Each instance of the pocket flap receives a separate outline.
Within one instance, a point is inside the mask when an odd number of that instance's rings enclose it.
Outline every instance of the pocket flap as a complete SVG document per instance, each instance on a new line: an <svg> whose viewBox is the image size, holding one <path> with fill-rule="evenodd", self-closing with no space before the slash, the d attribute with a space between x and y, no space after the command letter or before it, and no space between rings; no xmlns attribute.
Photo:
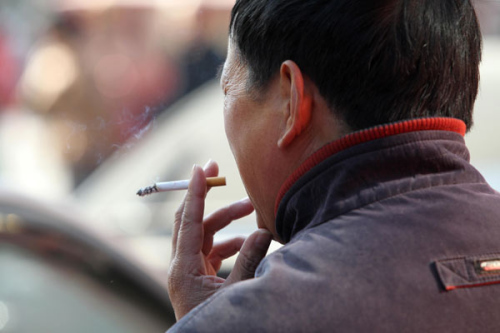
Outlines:
<svg viewBox="0 0 500 333"><path fill-rule="evenodd" d="M500 253L485 254L487 255L470 256L450 259L445 259L436 261L435 264L439 278L447 291L453 290L459 288L463 288L476 287L500 283Z"/></svg>

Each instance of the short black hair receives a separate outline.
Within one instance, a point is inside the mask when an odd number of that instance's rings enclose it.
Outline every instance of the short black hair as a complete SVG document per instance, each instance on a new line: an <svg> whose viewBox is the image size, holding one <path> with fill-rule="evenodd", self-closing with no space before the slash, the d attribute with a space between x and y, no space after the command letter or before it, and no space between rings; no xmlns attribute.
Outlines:
<svg viewBox="0 0 500 333"><path fill-rule="evenodd" d="M336 110L352 130L363 129L390 122L425 117L451 117L463 120L469 130L472 124L472 113L479 86L479 65L481 57L481 35L478 21L473 6L469 0L237 0L231 14L230 38L242 62L249 70L249 84L252 89L265 89L266 85L279 71L282 62L289 59L295 61L306 76L314 82L331 108Z"/></svg>

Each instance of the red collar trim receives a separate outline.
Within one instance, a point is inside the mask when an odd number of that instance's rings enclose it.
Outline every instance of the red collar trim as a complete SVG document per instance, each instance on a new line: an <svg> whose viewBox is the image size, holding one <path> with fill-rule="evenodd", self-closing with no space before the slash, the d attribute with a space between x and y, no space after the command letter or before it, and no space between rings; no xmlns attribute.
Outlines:
<svg viewBox="0 0 500 333"><path fill-rule="evenodd" d="M438 130L456 132L464 137L466 130L466 126L464 122L460 120L452 118L423 118L382 125L351 133L324 146L314 153L299 166L288 178L284 183L279 191L275 205L275 214L277 213L278 207L286 192L288 192L294 183L307 172L326 158L334 154L351 147L369 141L383 138L394 135L418 131L431 130Z"/></svg>

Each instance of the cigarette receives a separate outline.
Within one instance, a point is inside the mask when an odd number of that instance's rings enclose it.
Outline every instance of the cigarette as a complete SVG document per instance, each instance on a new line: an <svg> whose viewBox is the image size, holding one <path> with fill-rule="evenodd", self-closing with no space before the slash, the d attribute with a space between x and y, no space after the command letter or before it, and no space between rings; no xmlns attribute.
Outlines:
<svg viewBox="0 0 500 333"><path fill-rule="evenodd" d="M164 192L168 191L183 190L188 189L189 184L190 180L176 180L178 181L163 182L159 182L147 187L140 189L137 193L137 195L142 196L148 195L154 193ZM207 177L206 182L207 186L211 187L216 186L226 186L226 177Z"/></svg>

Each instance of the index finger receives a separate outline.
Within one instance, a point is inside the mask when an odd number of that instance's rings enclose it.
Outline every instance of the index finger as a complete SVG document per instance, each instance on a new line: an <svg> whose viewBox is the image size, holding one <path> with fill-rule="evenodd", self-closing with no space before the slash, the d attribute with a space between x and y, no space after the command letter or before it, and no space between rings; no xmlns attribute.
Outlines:
<svg viewBox="0 0 500 333"><path fill-rule="evenodd" d="M196 254L200 252L203 242L203 221L205 198L207 189L206 186L206 177L202 168L196 165L193 168L192 176L186 196L184 207L180 223L177 239L176 254Z"/></svg>
<svg viewBox="0 0 500 333"><path fill-rule="evenodd" d="M185 208L185 204L187 196L187 191L182 201L175 214L175 218L173 226L172 243L171 248L172 246L172 257L175 257L177 248L177 240L179 231ZM206 177L213 177L218 175L218 165L215 161L209 160L206 164L203 169ZM207 192L211 189L207 188Z"/></svg>

